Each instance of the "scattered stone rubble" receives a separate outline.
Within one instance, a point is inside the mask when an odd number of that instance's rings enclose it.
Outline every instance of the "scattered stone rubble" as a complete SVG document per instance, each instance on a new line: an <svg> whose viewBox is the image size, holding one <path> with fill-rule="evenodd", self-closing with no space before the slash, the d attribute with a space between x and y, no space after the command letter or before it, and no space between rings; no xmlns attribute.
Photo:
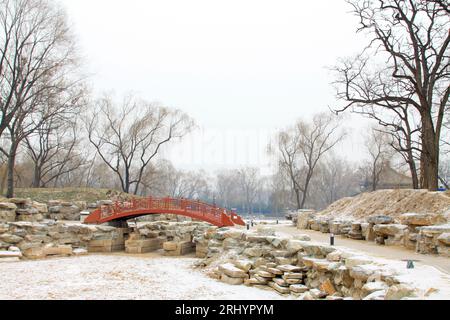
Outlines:
<svg viewBox="0 0 450 320"><path fill-rule="evenodd" d="M307 229L344 236L356 240L360 240L373 241L380 245L395 246L402 246L420 253L427 254L438 254L446 257L450 257L450 249L449 238L450 226L445 218L441 215L436 214L406 213L394 218L384 215L374 215L359 221L340 219L332 219L319 215L315 215L310 212L301 212L298 214L297 225L298 229L304 230Z"/></svg>
<svg viewBox="0 0 450 320"><path fill-rule="evenodd" d="M413 299L417 298L418 292L406 283L401 283L393 272L383 265L377 264L371 258L337 250L336 248L309 241L308 236L299 236L295 239L275 236L266 229L253 232L231 228L217 229L210 228L204 235L196 238L197 248L197 255L205 258L197 265L204 268L209 276L231 285L246 285L275 291L283 295L292 295L304 300L314 300L318 299L335 300L360 299L369 300Z"/></svg>

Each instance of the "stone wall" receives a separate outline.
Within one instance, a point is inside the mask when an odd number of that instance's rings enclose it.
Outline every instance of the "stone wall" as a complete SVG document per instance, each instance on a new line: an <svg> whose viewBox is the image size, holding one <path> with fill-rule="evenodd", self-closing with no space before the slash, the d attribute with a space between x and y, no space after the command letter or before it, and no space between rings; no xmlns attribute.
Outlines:
<svg viewBox="0 0 450 320"><path fill-rule="evenodd" d="M5 222L14 222L18 221L37 222L47 219L58 221L80 221L82 211L91 212L99 208L104 205L113 205L113 200L101 200L90 203L83 201L75 201L51 200L46 203L40 203L27 199L13 198L15 199L0 199L0 223ZM157 222L161 221L180 222L189 222L193 220L186 217L174 215L148 215L137 219L141 222Z"/></svg>
<svg viewBox="0 0 450 320"><path fill-rule="evenodd" d="M297 228L302 229L314 230L324 233L331 233L335 235L339 235L356 240L363 240L375 242L380 245L393 246L402 246L423 254L438 254L446 257L450 257L450 248L448 238L448 232L450 232L450 225L444 224L446 221L441 215L431 214L427 214L407 213L402 215L397 219L387 216L381 215L377 215L369 217L364 221L358 221L342 219L332 219L316 216L310 213L299 213Z"/></svg>
<svg viewBox="0 0 450 320"><path fill-rule="evenodd" d="M47 203L40 203L27 199L13 198L15 199L5 199L0 201L0 222L39 222L45 219L49 219L57 221L80 221L80 212L87 209L90 210L94 210L99 207L99 203L86 204L86 202L80 201L71 202L56 200L52 200Z"/></svg>
<svg viewBox="0 0 450 320"><path fill-rule="evenodd" d="M119 229L106 226L90 226L78 224L71 224L49 220L44 220L40 222L13 222L0 224L0 252L0 256L8 256L8 252L20 252L22 257L30 259L38 259L56 255L67 255L87 253L87 249L94 246L95 241L112 241L119 240L123 242L123 229Z"/></svg>
<svg viewBox="0 0 450 320"><path fill-rule="evenodd" d="M232 229L210 229L204 235L196 239L197 247L197 253L205 258L196 266L204 268L208 275L223 282L233 285L244 285L274 290L280 294L296 296L300 299L308 300L323 299L332 300L355 299L375 300L412 298L417 295L417 291L406 283L401 283L390 269L374 262L371 258L337 250L336 248L308 241L308 236L299 236L294 239L285 238L276 236L267 229L257 232L248 232L244 230Z"/></svg>

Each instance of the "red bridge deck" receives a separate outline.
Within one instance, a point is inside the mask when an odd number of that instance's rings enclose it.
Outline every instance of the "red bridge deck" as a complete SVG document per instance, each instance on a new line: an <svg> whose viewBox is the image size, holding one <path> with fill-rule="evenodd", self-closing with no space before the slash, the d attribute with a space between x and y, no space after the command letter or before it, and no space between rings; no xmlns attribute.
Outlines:
<svg viewBox="0 0 450 320"><path fill-rule="evenodd" d="M147 199L134 199L128 202L117 202L109 206L103 206L90 214L85 221L86 224L100 224L115 221L127 220L143 216L154 214L169 214L180 215L207 222L218 227L227 227L236 225L240 225L244 226L245 224L241 217L226 209L216 207L202 202L182 199L162 198L164 199L149 198Z"/></svg>

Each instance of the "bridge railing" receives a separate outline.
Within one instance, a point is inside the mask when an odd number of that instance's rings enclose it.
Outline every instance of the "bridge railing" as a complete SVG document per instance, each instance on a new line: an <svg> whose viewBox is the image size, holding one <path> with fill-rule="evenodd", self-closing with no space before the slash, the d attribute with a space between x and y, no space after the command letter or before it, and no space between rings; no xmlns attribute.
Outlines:
<svg viewBox="0 0 450 320"><path fill-rule="evenodd" d="M222 218L222 213L232 217L234 213L226 209L215 206L199 201L183 199L163 198L148 198L146 199L134 199L130 201L122 202L116 202L111 206L103 206L101 209L101 215L102 219L108 218L117 215L121 214L126 211L137 210L157 210L159 209L164 210L181 211L194 213L203 217L220 222Z"/></svg>

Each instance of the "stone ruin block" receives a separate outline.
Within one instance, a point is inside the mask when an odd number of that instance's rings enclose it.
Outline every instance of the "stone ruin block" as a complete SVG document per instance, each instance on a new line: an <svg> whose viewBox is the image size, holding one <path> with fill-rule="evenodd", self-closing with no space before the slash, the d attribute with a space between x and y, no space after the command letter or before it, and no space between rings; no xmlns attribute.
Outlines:
<svg viewBox="0 0 450 320"><path fill-rule="evenodd" d="M162 240L157 238L153 239L143 240L127 240L125 243L126 252L132 254L141 254L156 251L162 248Z"/></svg>
<svg viewBox="0 0 450 320"><path fill-rule="evenodd" d="M12 203L4 202L6 203L0 203L0 222L15 222L16 220L16 211L17 207L16 204Z"/></svg>
<svg viewBox="0 0 450 320"><path fill-rule="evenodd" d="M181 242L167 242L163 243L164 255L169 256L180 256L189 254L195 252L196 248L195 247L195 243L188 241L185 241Z"/></svg>
<svg viewBox="0 0 450 320"><path fill-rule="evenodd" d="M373 229L375 234L376 238L375 240L377 244L382 244L390 246L399 245L404 245L404 238L406 231L408 228L407 226L399 224L379 224L375 225Z"/></svg>
<svg viewBox="0 0 450 320"><path fill-rule="evenodd" d="M306 230L310 228L309 221L313 219L314 219L314 217L315 211L311 210L299 210L297 216L297 228L301 230Z"/></svg>
<svg viewBox="0 0 450 320"><path fill-rule="evenodd" d="M449 236L450 232L450 225L446 225L422 227L418 228L419 234L417 240L417 245L416 252L424 254L437 254L449 257L449 244L450 240Z"/></svg>
<svg viewBox="0 0 450 320"><path fill-rule="evenodd" d="M446 223L446 220L443 216L435 214L427 213L426 214L420 213L407 213L400 216L400 222L405 225L412 226L420 227L421 226L430 226L439 224Z"/></svg>
<svg viewBox="0 0 450 320"><path fill-rule="evenodd" d="M88 251L94 253L109 253L113 252L124 251L125 249L125 245L124 241L119 239L120 240L93 240L89 242L88 247Z"/></svg>
<svg viewBox="0 0 450 320"><path fill-rule="evenodd" d="M356 240L364 240L361 223L353 223L351 227L351 230L347 235L348 238Z"/></svg>
<svg viewBox="0 0 450 320"><path fill-rule="evenodd" d="M391 217L384 215L375 215L373 216L372 216L367 219L368 223L375 225L381 225L392 224L394 223L394 219Z"/></svg>

